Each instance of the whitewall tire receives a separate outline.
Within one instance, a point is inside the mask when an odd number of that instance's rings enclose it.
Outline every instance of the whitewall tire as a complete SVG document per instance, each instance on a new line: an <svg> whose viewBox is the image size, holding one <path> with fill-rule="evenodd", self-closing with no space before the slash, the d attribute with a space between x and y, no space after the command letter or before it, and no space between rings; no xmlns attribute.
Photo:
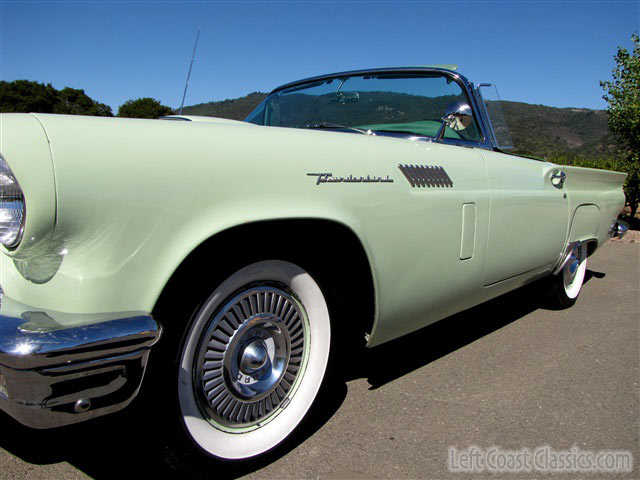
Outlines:
<svg viewBox="0 0 640 480"><path fill-rule="evenodd" d="M563 308L567 308L575 304L583 285L586 273L588 249L585 243L579 245L571 251L569 258L562 270L553 278L553 282L551 288L551 299L555 307Z"/></svg>
<svg viewBox="0 0 640 480"><path fill-rule="evenodd" d="M228 460L241 460L265 453L283 441L302 420L312 404L323 380L330 350L330 322L327 304L319 286L309 274L295 264L279 260L268 260L251 264L237 271L220 284L198 310L183 340L178 361L178 396L180 413L186 432L194 444L209 455Z"/></svg>
<svg viewBox="0 0 640 480"><path fill-rule="evenodd" d="M585 277L587 262L587 248L586 244L582 244L571 252L569 260L561 272L563 284L563 290L568 299L576 299L580 293Z"/></svg>

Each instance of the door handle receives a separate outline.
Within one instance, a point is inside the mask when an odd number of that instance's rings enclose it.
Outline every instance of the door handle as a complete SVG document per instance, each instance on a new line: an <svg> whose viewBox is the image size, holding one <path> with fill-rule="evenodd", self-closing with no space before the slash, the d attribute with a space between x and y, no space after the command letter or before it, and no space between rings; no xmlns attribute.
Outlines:
<svg viewBox="0 0 640 480"><path fill-rule="evenodd" d="M553 185L557 188L562 188L566 178L566 174L565 172L556 170L551 176L550 178Z"/></svg>

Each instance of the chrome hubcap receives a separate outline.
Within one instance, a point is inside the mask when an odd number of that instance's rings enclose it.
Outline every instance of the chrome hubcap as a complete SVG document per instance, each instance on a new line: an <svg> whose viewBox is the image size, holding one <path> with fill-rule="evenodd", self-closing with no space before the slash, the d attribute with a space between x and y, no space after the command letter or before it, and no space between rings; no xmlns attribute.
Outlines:
<svg viewBox="0 0 640 480"><path fill-rule="evenodd" d="M566 267L566 272L567 274L565 278L568 284L572 283L575 277L576 272L580 263L580 247L576 247L570 254L570 259Z"/></svg>
<svg viewBox="0 0 640 480"><path fill-rule="evenodd" d="M262 286L248 289L234 296L211 320L201 340L194 370L197 397L202 411L212 422L231 428L252 426L264 421L286 406L295 389L304 360L307 315L300 302L282 288Z"/></svg>
<svg viewBox="0 0 640 480"><path fill-rule="evenodd" d="M564 289L567 296L572 299L577 297L581 289L586 268L586 247L583 243L572 250L569 259L563 270L563 277Z"/></svg>
<svg viewBox="0 0 640 480"><path fill-rule="evenodd" d="M256 340L245 347L241 356L240 367L240 371L246 375L250 375L256 372L263 367L269 358L265 342L261 340Z"/></svg>

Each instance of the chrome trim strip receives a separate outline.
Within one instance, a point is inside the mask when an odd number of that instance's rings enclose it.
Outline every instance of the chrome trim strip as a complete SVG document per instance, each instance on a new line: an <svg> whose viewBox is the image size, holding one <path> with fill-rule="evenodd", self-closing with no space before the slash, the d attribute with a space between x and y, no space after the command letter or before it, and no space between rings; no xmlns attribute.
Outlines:
<svg viewBox="0 0 640 480"><path fill-rule="evenodd" d="M470 83L471 90L475 101L474 109L478 112L482 122L482 127L491 150L499 150L497 138L487 109L480 90L480 87L494 85L489 83L481 83L476 86L472 83Z"/></svg>

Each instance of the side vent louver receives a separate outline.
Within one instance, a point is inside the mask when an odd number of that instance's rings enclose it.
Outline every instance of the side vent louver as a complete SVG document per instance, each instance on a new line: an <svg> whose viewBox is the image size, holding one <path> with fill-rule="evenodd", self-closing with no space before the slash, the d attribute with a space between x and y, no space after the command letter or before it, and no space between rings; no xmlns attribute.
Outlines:
<svg viewBox="0 0 640 480"><path fill-rule="evenodd" d="M412 187L453 187L453 183L443 167L439 166L417 165L405 165L399 164L398 167L408 180Z"/></svg>

